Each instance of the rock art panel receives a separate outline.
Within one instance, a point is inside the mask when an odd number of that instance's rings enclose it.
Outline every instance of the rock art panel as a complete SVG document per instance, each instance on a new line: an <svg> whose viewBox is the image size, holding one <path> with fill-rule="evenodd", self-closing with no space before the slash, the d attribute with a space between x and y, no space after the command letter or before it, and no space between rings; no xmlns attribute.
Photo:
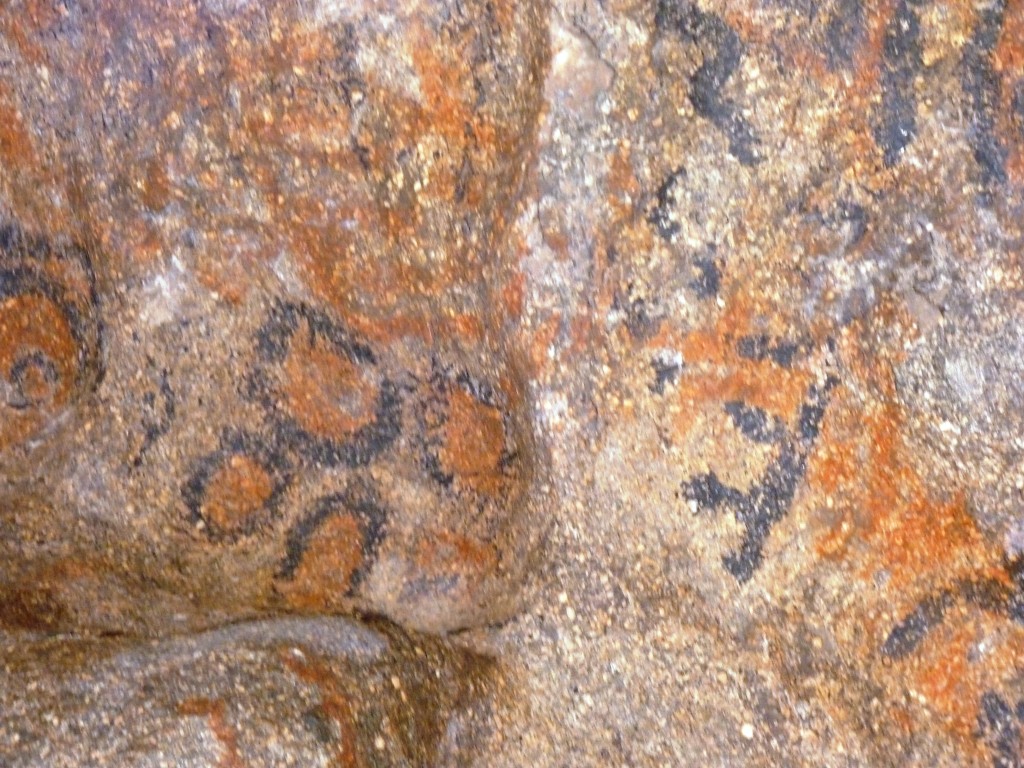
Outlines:
<svg viewBox="0 0 1024 768"><path fill-rule="evenodd" d="M106 546L105 556L82 567L96 583L138 591L135 609L62 587L53 568L45 579L50 603L24 603L16 624L158 635L276 611L374 613L426 630L448 631L507 618L543 528L530 497L538 477L529 392L513 330L518 318L516 245L509 237L535 147L547 39L540 3L269 4L157 3L76 5L18 22L19 7L0 12L5 94L12 90L33 151L65 166L48 212L26 196L4 193L0 206L10 221L0 233L1 472L25 486L5 497L12 520L38 502L53 511L51 520L32 522L31 531L74 553ZM45 554L14 539L7 549L16 566L37 573ZM21 183L34 154L4 166L4 191ZM49 81L25 74L45 66Z"/></svg>

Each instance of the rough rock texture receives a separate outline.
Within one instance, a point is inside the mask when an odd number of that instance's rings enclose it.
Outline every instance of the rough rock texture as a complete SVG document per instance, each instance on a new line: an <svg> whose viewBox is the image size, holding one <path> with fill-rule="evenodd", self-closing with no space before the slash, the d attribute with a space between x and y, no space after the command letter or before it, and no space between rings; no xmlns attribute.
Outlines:
<svg viewBox="0 0 1024 768"><path fill-rule="evenodd" d="M549 766L630 765L1024 765L1024 2L902 0L331 2L27 0L0 7L0 631L0 737L0 759L39 766L89 730L83 749L113 750L121 763ZM410 700L374 694L390 674L409 680L435 671L437 688ZM152 726L113 721L125 705L157 713ZM395 625L316 617L349 612L383 614ZM324 673L296 671L292 644ZM385 647L371 664L353 648ZM351 692L351 716L335 699ZM456 633L429 641L415 631Z"/></svg>
<svg viewBox="0 0 1024 768"><path fill-rule="evenodd" d="M527 498L537 461L522 364L509 341L507 233L534 145L547 38L533 4L223 4L148 2L9 5L3 25L5 126L2 229L4 417L0 450L9 487L2 513L18 536L4 539L1 621L13 627L155 633L206 626L270 610L376 612L424 630L448 630L508 616L537 531Z"/></svg>
<svg viewBox="0 0 1024 768"><path fill-rule="evenodd" d="M5 766L122 765L126 766L271 765L324 766L465 764L460 746L486 725L479 717L487 708L480 682L487 676L488 663L442 648L436 640L403 637L385 626L364 627L340 617L253 622L191 636L134 646L118 640L5 641L2 646L5 687L0 697L5 717L0 726Z"/></svg>

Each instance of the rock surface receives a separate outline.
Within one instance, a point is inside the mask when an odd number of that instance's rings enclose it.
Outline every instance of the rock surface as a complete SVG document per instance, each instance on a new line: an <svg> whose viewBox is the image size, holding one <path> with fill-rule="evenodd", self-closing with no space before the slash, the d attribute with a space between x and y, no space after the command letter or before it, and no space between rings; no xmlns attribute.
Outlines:
<svg viewBox="0 0 1024 768"><path fill-rule="evenodd" d="M1 622L16 627L156 634L200 628L269 611L371 611L424 630L443 631L508 617L537 534L528 498L536 461L523 366L508 337L513 324L505 286L513 276L506 233L517 212L540 109L546 29L532 4L208 4L152 3L35 4L6 11L8 132L20 131L28 145L5 144L3 265L5 405L1 449L8 486L3 513L20 536L4 542Z"/></svg>
<svg viewBox="0 0 1024 768"><path fill-rule="evenodd" d="M0 625L0 738L0 762L37 766L74 745L121 764L268 765L1023 765L1024 750L1024 3L843 0L426 2L22 0L0 8Z"/></svg>
<svg viewBox="0 0 1024 768"><path fill-rule="evenodd" d="M459 756L462 742L471 740L486 706L481 685L488 675L488 663L442 647L435 639L405 637L382 625L366 627L339 617L253 622L189 636L139 645L117 640L14 640L1 643L6 684L0 693L5 718L0 724L5 766L201 766L283 765L328 766L466 764Z"/></svg>

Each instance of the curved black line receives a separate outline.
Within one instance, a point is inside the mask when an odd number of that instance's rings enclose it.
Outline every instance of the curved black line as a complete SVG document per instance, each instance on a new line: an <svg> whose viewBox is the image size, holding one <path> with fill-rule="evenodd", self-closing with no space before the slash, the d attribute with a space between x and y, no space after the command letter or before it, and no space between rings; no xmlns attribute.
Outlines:
<svg viewBox="0 0 1024 768"><path fill-rule="evenodd" d="M672 209L678 202L675 197L675 192L680 183L686 179L686 172L685 167L681 166L668 175L656 192L656 204L648 216L648 222L656 228L660 237L667 242L671 242L673 238L681 229L681 225L677 222L672 220Z"/></svg>
<svg viewBox="0 0 1024 768"><path fill-rule="evenodd" d="M771 444L779 442L785 434L785 424L777 417L771 416L762 408L750 406L741 401L730 401L725 403L723 407L737 429L741 431L751 441L764 444Z"/></svg>
<svg viewBox="0 0 1024 768"><path fill-rule="evenodd" d="M143 398L143 402L152 412L153 418L142 417L142 425L144 429L143 442L138 452L132 462L133 467L138 468L142 463L146 454L159 439L169 430L176 413L176 396L170 385L168 369L161 369L158 387L159 393L163 400L163 407L157 410L156 393L151 391L146 393Z"/></svg>
<svg viewBox="0 0 1024 768"><path fill-rule="evenodd" d="M89 290L88 298L90 303L97 304L98 300L96 274L90 257L86 250L76 245L55 245L45 238L27 234L20 228L10 223L0 224L0 251L10 257L21 260L41 261L48 258L53 258L63 261L75 261L84 272Z"/></svg>
<svg viewBox="0 0 1024 768"><path fill-rule="evenodd" d="M749 335L738 338L736 346L737 353L741 358L757 361L770 360L784 368L791 368L795 359L802 349L802 345L797 342L774 338L766 334Z"/></svg>
<svg viewBox="0 0 1024 768"><path fill-rule="evenodd" d="M267 445L260 437L251 433L237 430L226 430L221 439L218 449L200 458L195 464L187 480L181 487L181 493L193 525L203 524L208 538L216 542L234 542L246 536L252 535L277 513L282 499L291 481L292 469L286 457L276 447ZM208 485L215 474L223 465L225 461L237 455L253 458L270 474L272 481L272 493L262 507L262 514L254 515L235 531L225 531L203 515L202 510Z"/></svg>
<svg viewBox="0 0 1024 768"><path fill-rule="evenodd" d="M903 151L914 139L917 133L916 109L917 101L914 85L914 80L923 67L923 49L920 39L920 23L916 13L906 0L899 0L894 13L886 28L884 40L881 79L881 104L874 133L877 142L883 151L883 159L887 168L897 164Z"/></svg>
<svg viewBox="0 0 1024 768"><path fill-rule="evenodd" d="M433 404L439 413L443 413L446 407L442 400L448 401L453 387L458 387L475 399L478 403L497 410L501 415L503 434L506 438L515 432L511 419L493 386L487 382L472 377L467 371L461 370L455 373L444 367L435 359L432 364L434 368L430 381L431 396L423 400L418 417L422 443L422 463L429 476L445 489L454 492L455 475L444 471L439 454L443 439L442 435L430 436L438 427L431 428L426 421L425 411ZM514 466L519 454L518 448L514 445L510 447L505 444L498 460L499 470L507 470Z"/></svg>
<svg viewBox="0 0 1024 768"><path fill-rule="evenodd" d="M60 381L60 376L56 366L51 358L43 352L36 350L18 358L10 369L10 379L15 388L15 400L8 403L9 407L19 410L23 410L41 405L41 401L33 400L24 392L26 374L31 366L42 371L44 379L49 385L55 385Z"/></svg>
<svg viewBox="0 0 1024 768"><path fill-rule="evenodd" d="M1007 181L1005 166L1009 152L996 133L996 122L1001 90L993 59L993 54L1003 27L1007 0L997 0L992 5L978 10L978 21L971 39L964 47L962 85L971 101L971 129L970 141L985 184L1001 184Z"/></svg>
<svg viewBox="0 0 1024 768"><path fill-rule="evenodd" d="M74 387L79 388L85 385L90 374L99 369L98 339L99 331L97 326L94 340L90 338L89 325L73 302L68 299L67 293L62 287L46 277L37 270L24 266L19 266L0 270L0 300L25 296L36 296L52 303L67 320L77 351L76 369ZM90 307L90 311L95 311L95 307Z"/></svg>
<svg viewBox="0 0 1024 768"><path fill-rule="evenodd" d="M365 466L394 443L401 431L401 397L399 387L385 377L380 384L373 420L344 439L320 436L303 428L296 418L282 411L274 389L273 376L266 366L283 364L303 320L307 323L312 343L318 338L325 340L333 351L360 367L377 364L376 358L369 344L358 340L342 325L326 313L305 304L278 302L271 310L270 317L257 333L257 354L265 364L250 372L245 383L244 394L260 403L266 410L282 438L299 453L309 460L325 466L345 465L353 468Z"/></svg>
<svg viewBox="0 0 1024 768"><path fill-rule="evenodd" d="M723 88L738 69L745 47L737 32L716 14L703 11L693 2L678 0L660 0L654 22L658 29L670 29L683 40L697 45L705 50L703 63L691 77L689 99L697 114L708 120L724 133L728 141L729 153L745 166L753 166L763 161L756 150L760 142L752 127L734 101L723 94Z"/></svg>
<svg viewBox="0 0 1024 768"><path fill-rule="evenodd" d="M839 384L839 380L829 375L822 385L811 385L799 415L799 430L796 434L786 433L779 437L780 446L778 456L766 469L760 481L747 492L723 484L713 472L698 475L681 484L682 496L697 505L698 511L717 510L725 505L731 509L737 522L745 528L739 548L723 556L723 565L741 584L750 580L763 561L763 549L772 529L789 511L798 487L804 476L810 450L819 433L831 391Z"/></svg>
<svg viewBox="0 0 1024 768"><path fill-rule="evenodd" d="M1017 701L1016 711L1003 697L992 691L987 691L982 695L975 736L989 746L993 753L993 768L1024 768L1024 755L1021 751L1020 724L1024 718L1024 699Z"/></svg>
<svg viewBox="0 0 1024 768"><path fill-rule="evenodd" d="M1014 585L1013 589L993 578L958 580L953 587L944 589L926 597L890 631L881 648L883 655L892 659L903 659L915 650L930 632L941 624L948 610L961 600L986 612L1001 616L1016 623L1024 625L1024 581L1022 577L1021 560L1010 565Z"/></svg>
<svg viewBox="0 0 1024 768"><path fill-rule="evenodd" d="M342 514L351 514L358 520L362 540L360 547L363 554L363 561L353 573L349 585L348 596L352 593L367 576L375 561L382 541L388 516L387 512L378 502L372 490L364 489L359 492L349 490L320 498L314 505L311 511L296 524L289 533L286 548L286 554L277 571L277 579L292 580L308 548L312 536L331 517Z"/></svg>
<svg viewBox="0 0 1024 768"><path fill-rule="evenodd" d="M88 390L95 390L104 377L102 354L104 331L102 318L99 313L99 300L96 275L89 253L79 246L71 244L55 244L46 238L28 234L14 223L0 223L0 299L23 295L36 295L53 303L68 322L77 351L74 380L71 386L72 392L79 395ZM56 278L44 272L43 263L49 261L72 263L80 270L86 284L85 294L80 301L73 300L71 292Z"/></svg>

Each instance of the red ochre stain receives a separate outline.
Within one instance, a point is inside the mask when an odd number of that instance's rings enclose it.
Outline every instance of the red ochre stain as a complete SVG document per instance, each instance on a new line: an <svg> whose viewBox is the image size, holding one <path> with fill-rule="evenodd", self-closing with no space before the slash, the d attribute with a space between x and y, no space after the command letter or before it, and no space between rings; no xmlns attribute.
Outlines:
<svg viewBox="0 0 1024 768"><path fill-rule="evenodd" d="M364 560L362 531L358 520L350 515L334 515L324 521L309 538L301 560L291 579L279 581L278 588L292 607L305 610L321 610L338 607L345 599L350 589L353 575L362 565Z"/></svg>
<svg viewBox="0 0 1024 768"><path fill-rule="evenodd" d="M40 399L21 411L8 407L0 407L0 450L23 442L45 425L48 419L68 404L77 373L78 349L66 318L57 306L47 298L32 293L8 298L0 303L0 375L10 382L14 367L23 356L39 353L57 368L58 380L53 384L37 377L31 368L26 370L27 379L22 387L26 396L38 395Z"/></svg>
<svg viewBox="0 0 1024 768"><path fill-rule="evenodd" d="M905 440L905 417L899 405L891 365L877 358L867 335L852 335L839 351L852 385L839 390L808 468L807 483L819 499L832 498L839 515L814 545L819 557L844 563L865 584L863 595L876 594L871 581L881 572L889 575L881 597L841 621L854 621L866 628L865 638L877 651L892 628L926 596L955 585L960 579L992 579L1010 585L1001 553L979 530L961 493L939 494L929 489ZM1007 630L1006 619L958 601L908 658L893 662L893 670L952 734L973 754L980 748L974 737L983 692L999 687L1000 675L1017 667L1024 651L1024 632L1014 625ZM990 651L976 659L976 642L986 637ZM866 401L854 398L854 392L871 393Z"/></svg>
<svg viewBox="0 0 1024 768"><path fill-rule="evenodd" d="M226 716L226 707L223 700L217 700L201 697L184 699L177 706L177 713L182 716L193 716L206 717L215 736L221 744L222 751L218 764L219 768L245 768L240 754L236 729L228 723Z"/></svg>
<svg viewBox="0 0 1024 768"><path fill-rule="evenodd" d="M1004 24L993 55L994 68L1001 81L1000 94L1001 102L997 124L999 132L1006 142L1009 153L1006 164L1007 175L1016 184L1024 184L1024 126L1015 123L1013 99L1016 87L1024 78L1024 0L1008 0L1004 14Z"/></svg>
<svg viewBox="0 0 1024 768"><path fill-rule="evenodd" d="M246 529L252 520L258 516L273 492L273 479L268 471L255 460L245 455L236 454L229 457L225 462L212 476L206 487L201 511L203 518L222 532L231 533Z"/></svg>
<svg viewBox="0 0 1024 768"><path fill-rule="evenodd" d="M4 586L0 593L0 625L9 628L33 631L59 631L69 623L68 611L59 594L59 589L50 585L36 582L31 584L19 583Z"/></svg>
<svg viewBox="0 0 1024 768"><path fill-rule="evenodd" d="M501 296L503 305L510 318L519 319L523 314L526 297L526 275L521 271L517 270L506 281L502 287ZM472 315L478 324L480 320ZM480 335L482 336L483 330L481 326Z"/></svg>
<svg viewBox="0 0 1024 768"><path fill-rule="evenodd" d="M365 376L361 369L346 357L337 353L322 338L314 337L301 327L293 336L283 368L284 378L281 401L286 410L304 430L319 437L332 438L345 438L373 421L378 393L378 387Z"/></svg>
<svg viewBox="0 0 1024 768"><path fill-rule="evenodd" d="M41 33L50 28L58 22L58 4L48 0L24 0L17 11L0 18L0 33L11 40L25 60L33 64L41 63L44 59L44 50L41 44Z"/></svg>
<svg viewBox="0 0 1024 768"><path fill-rule="evenodd" d="M797 38L781 49L792 70L806 73L835 98L836 107L830 111L830 124L825 127L821 141L833 146L842 159L841 166L849 166L850 173L862 182L873 172L882 171L881 152L874 140L871 122L872 104L879 96L886 30L896 10L896 0L880 0L863 3L863 23L858 45L853 51L849 67L837 69L831 65L825 47L819 44L807 45ZM778 31L773 24L763 24L760 15L736 10L726 10L724 17L746 43L778 50Z"/></svg>
<svg viewBox="0 0 1024 768"><path fill-rule="evenodd" d="M247 248L233 248L232 243L223 241L217 243L221 251L217 259L204 260L196 264L196 277L201 284L230 305L238 306L247 295L254 282L254 278L260 263L269 260L258 251Z"/></svg>
<svg viewBox="0 0 1024 768"><path fill-rule="evenodd" d="M959 742L965 756L980 757L984 747L976 738L981 696L987 691L999 690L1014 679L1024 654L1024 633L1016 629L1008 634L1001 632L999 625L1004 619L972 610L957 610L948 615L945 621L924 639L918 651L903 664L908 686L923 698L922 703ZM986 642L985 651L979 654L979 643L983 638Z"/></svg>
<svg viewBox="0 0 1024 768"><path fill-rule="evenodd" d="M320 707L324 715L337 725L340 737L331 757L331 765L335 768L361 768L364 764L357 752L356 723L350 700L345 693L345 686L332 671L329 665L304 649L301 657L290 650L281 650L280 657L283 664L300 680L315 687L320 695Z"/></svg>
<svg viewBox="0 0 1024 768"><path fill-rule="evenodd" d="M620 145L610 156L608 178L607 177L608 203L616 219L624 220L629 218L634 210L634 204L641 193L640 183L637 179L632 166L630 148Z"/></svg>
<svg viewBox="0 0 1024 768"><path fill-rule="evenodd" d="M499 558L494 544L485 542L473 537L449 531L439 531L420 539L416 551L416 564L429 574L458 574L468 577L490 575L496 570ZM472 578L465 582L472 587Z"/></svg>
<svg viewBox="0 0 1024 768"><path fill-rule="evenodd" d="M814 453L808 469L808 482L814 489L839 501L841 522L818 541L817 550L821 556L844 558L851 554L853 543L868 543L870 555L860 569L866 578L879 569L887 570L894 591L936 579L949 580L962 576L1006 576L999 553L985 541L968 512L962 495L939 496L931 493L913 463L913 456L904 443L904 416L896 398L894 378L889 365L853 354L844 355L850 372L878 395L866 404L840 393L825 424L819 450ZM845 388L846 393L863 388Z"/></svg>
<svg viewBox="0 0 1024 768"><path fill-rule="evenodd" d="M770 359L756 360L741 357L736 349L739 339L754 332L754 304L743 296L734 296L712 328L682 335L666 325L647 345L652 349L674 349L680 351L687 366L687 372L678 380L675 396L682 407L676 419L676 429L681 436L687 434L693 425L693 412L708 405L737 400L762 409L786 421L793 419L798 412L813 377L811 371L783 368Z"/></svg>
<svg viewBox="0 0 1024 768"><path fill-rule="evenodd" d="M455 386L449 396L448 417L444 427L445 440L440 451L440 458L444 470L454 475L457 481L477 492L493 495L501 490L505 478L500 464L505 448L505 432L502 413L498 408L481 402L460 388Z"/></svg>
<svg viewBox="0 0 1024 768"><path fill-rule="evenodd" d="M531 372L537 375L550 366L549 351L556 341L562 326L562 314L556 310L551 317L543 321L534 331L529 350Z"/></svg>
<svg viewBox="0 0 1024 768"><path fill-rule="evenodd" d="M77 349L71 329L64 315L54 303L45 297L32 294L25 294L6 299L0 305L0 370L8 372L20 355L32 350L41 351L60 368L62 382L73 381L77 363ZM57 394L57 404L63 404L67 393L63 391Z"/></svg>
<svg viewBox="0 0 1024 768"><path fill-rule="evenodd" d="M508 226L504 213L519 185L520 163L507 161L527 151L522 131L479 108L474 74L465 62L472 61L479 30L451 25L441 31L445 45L437 46L437 32L414 20L407 34L412 63L420 86L418 99L409 97L368 76L367 89L377 96L369 102L369 111L355 139L363 158L346 146L332 156L355 181L345 199L336 201L328 218L313 199L303 210L290 195L285 225L290 233L291 247L320 297L346 315L360 311L358 296L373 295L377 320L416 310L409 307L409 299L429 301L459 286L482 284L480 250L500 241ZM435 218L436 203L455 199L460 210L489 212L476 244L465 243L446 223ZM422 147L424 152L438 151L429 162L429 182L414 190L420 170L418 154L399 164L394 147ZM315 114L295 131L302 143L322 125L327 133L338 116ZM442 236L444 258L436 258L419 245L434 241ZM366 182L359 162L367 162L371 180ZM351 221L353 226L339 228L338 221Z"/></svg>
<svg viewBox="0 0 1024 768"><path fill-rule="evenodd" d="M12 168L22 164L27 164L35 161L35 152L31 137L17 111L10 103L5 87L0 86L0 158L5 168Z"/></svg>

